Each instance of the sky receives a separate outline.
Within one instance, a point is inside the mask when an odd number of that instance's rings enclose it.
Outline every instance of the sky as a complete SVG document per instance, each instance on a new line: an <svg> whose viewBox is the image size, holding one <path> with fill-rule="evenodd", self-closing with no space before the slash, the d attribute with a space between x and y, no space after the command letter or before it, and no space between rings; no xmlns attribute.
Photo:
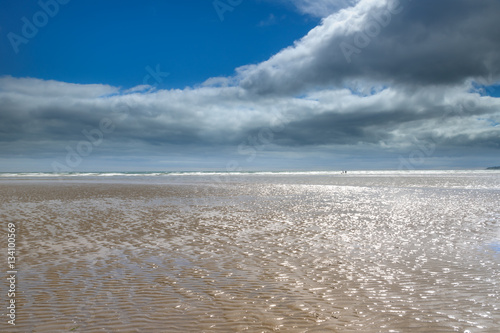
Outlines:
<svg viewBox="0 0 500 333"><path fill-rule="evenodd" d="M500 164L500 0L238 0L134 1L56 0L20 1L0 0L0 172L159 171L199 171L437 169L480 169Z"/></svg>

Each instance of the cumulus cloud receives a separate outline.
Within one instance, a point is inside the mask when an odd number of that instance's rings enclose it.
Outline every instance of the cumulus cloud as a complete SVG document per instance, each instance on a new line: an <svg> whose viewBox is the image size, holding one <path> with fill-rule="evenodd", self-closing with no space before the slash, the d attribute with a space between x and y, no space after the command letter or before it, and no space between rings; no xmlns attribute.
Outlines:
<svg viewBox="0 0 500 333"><path fill-rule="evenodd" d="M61 82L50 80L44 80L32 78L17 78L15 79L9 76L0 77L0 92L9 92L10 94L38 96L52 97L56 96L59 97L62 95L72 98L92 98L117 93L120 89L109 85L95 84L86 84L86 85Z"/></svg>
<svg viewBox="0 0 500 333"><path fill-rule="evenodd" d="M2 153L22 152L30 142L35 146L42 142L52 142L45 150L60 150L62 145L82 139L82 131L94 129L104 117L114 120L116 128L110 140L118 151L142 146L154 149L163 145L236 146L245 142L249 136L256 135L264 128L272 128L278 121L282 129L272 132L274 144L283 147L321 145L372 145L395 148L410 144L412 137L425 135L441 141L446 145L473 146L478 144L498 147L498 128L494 125L500 121L498 99L469 92L471 84L449 87L427 87L414 90L387 88L368 96L346 89L333 90L329 89L319 90L299 97L283 96L264 96L257 99L241 87L200 87L195 89L173 90L163 90L152 92L122 92L117 88L79 85L81 92L75 91L75 85L58 82L59 94L42 94L54 82L31 79L1 78L0 102L3 106L0 115L1 132L0 141L12 149L2 149ZM17 88L22 81L31 89L22 91ZM116 92L112 95L102 94L110 91Z"/></svg>
<svg viewBox="0 0 500 333"><path fill-rule="evenodd" d="M341 9L347 7L352 6L360 0L292 0L291 2L293 6L295 6L299 12L319 18L323 18L331 14L336 12Z"/></svg>
<svg viewBox="0 0 500 333"><path fill-rule="evenodd" d="M283 50L266 61L256 65L245 66L238 69L242 87L257 94L283 93L287 94L325 86L343 86L348 80L360 79L391 84L447 84L460 83L469 78L500 77L500 24L497 17L500 10L500 2L493 0L444 0L437 2L429 0L412 1L406 0L361 0L356 6L343 9L329 16L294 45Z"/></svg>

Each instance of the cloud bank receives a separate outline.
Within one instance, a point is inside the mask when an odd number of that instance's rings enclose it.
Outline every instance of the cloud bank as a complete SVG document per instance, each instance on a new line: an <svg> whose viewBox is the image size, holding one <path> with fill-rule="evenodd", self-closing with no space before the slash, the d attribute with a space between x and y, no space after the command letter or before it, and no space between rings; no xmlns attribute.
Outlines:
<svg viewBox="0 0 500 333"><path fill-rule="evenodd" d="M282 51L263 63L238 68L241 79L241 86L258 94L280 93L287 94L326 85L341 86L352 80L360 80L395 85L441 85L461 83L468 78L498 78L500 74L500 32L498 18L500 11L500 2L493 0L476 1L466 0L419 1L403 0L386 1L380 0L363 0L353 7L349 7L329 16L294 45Z"/></svg>

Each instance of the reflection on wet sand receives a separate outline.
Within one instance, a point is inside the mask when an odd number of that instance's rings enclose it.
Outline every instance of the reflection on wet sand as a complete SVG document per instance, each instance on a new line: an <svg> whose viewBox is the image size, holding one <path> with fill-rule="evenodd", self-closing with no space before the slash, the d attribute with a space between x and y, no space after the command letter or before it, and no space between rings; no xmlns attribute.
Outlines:
<svg viewBox="0 0 500 333"><path fill-rule="evenodd" d="M19 283L17 332L126 332L225 331L348 332L352 331L383 332L494 332L500 325L500 257L498 245L500 191L397 186L379 187L235 182L222 186L169 184L158 185L45 182L12 182L0 184L2 201L0 215L2 221L17 221L19 237ZM6 294L6 285L2 285L2 295Z"/></svg>

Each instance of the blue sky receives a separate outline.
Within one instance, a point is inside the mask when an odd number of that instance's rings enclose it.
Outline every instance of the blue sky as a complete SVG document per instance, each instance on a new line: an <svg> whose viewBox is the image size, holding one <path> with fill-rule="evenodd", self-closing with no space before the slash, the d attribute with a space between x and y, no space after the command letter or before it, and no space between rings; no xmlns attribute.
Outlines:
<svg viewBox="0 0 500 333"><path fill-rule="evenodd" d="M499 22L500 4L497 0L419 0L280 0L126 1L62 0L16 1L0 0L0 172L30 171L282 170L429 169L483 168L500 164L500 63Z"/></svg>
<svg viewBox="0 0 500 333"><path fill-rule="evenodd" d="M42 9L36 1L1 1L3 9L0 15L2 32L0 74L18 77L31 77L86 84L100 83L130 88L143 83L144 76L148 74L147 67L156 68L157 64L162 72L169 73L168 79L156 83L159 88L182 88L195 85L211 77L232 75L236 67L263 61L303 36L319 22L319 18L304 15L287 6L278 3L247 0L227 11L221 8L222 22L212 1L159 1L155 0L137 1L110 0L106 1L81 1L73 0L64 5L59 4L59 10L28 44L20 44L17 55L6 36L6 31L21 34L23 23L20 18L27 17L32 21L33 16Z"/></svg>

